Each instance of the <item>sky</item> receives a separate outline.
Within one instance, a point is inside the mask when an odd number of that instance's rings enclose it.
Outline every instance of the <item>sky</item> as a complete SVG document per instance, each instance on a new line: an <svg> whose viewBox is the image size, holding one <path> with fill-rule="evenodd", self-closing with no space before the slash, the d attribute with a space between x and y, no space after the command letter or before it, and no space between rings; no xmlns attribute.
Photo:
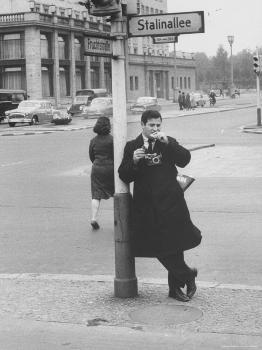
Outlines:
<svg viewBox="0 0 262 350"><path fill-rule="evenodd" d="M234 35L234 42L232 48L233 55L238 53L245 49L251 50L252 54L255 51L257 46L262 47L262 0L215 0L191 0L183 1L167 0L168 12L170 13L185 12L204 11L205 23L205 33L180 35L176 47L176 51L195 52L205 52L208 57L215 56L219 45L222 45L224 49L230 53L230 46L227 39L228 35Z"/></svg>

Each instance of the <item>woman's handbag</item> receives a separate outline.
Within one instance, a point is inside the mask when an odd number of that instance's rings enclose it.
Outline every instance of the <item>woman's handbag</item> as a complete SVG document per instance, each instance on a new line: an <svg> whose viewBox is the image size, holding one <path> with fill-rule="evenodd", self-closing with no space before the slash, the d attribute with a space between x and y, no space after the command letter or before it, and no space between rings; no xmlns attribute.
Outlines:
<svg viewBox="0 0 262 350"><path fill-rule="evenodd" d="M184 192L195 180L194 178L187 175L179 174L177 174L177 181L183 190Z"/></svg>

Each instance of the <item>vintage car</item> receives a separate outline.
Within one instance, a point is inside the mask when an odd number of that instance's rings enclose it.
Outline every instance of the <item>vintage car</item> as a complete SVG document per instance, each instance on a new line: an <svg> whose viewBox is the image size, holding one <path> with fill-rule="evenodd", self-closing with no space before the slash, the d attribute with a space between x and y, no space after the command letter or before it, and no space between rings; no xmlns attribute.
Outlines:
<svg viewBox="0 0 262 350"><path fill-rule="evenodd" d="M85 119L92 118L97 118L101 116L103 116L112 117L113 113L113 103L112 98L108 97L99 97L101 98L96 98L92 100L90 106L87 106L83 107L81 116L85 118Z"/></svg>
<svg viewBox="0 0 262 350"><path fill-rule="evenodd" d="M8 123L10 127L14 127L17 123L21 124L27 123L30 125L41 123L51 122L53 115L54 110L51 102L47 100L25 100L20 103L16 109L10 110L5 112Z"/></svg>
<svg viewBox="0 0 262 350"><path fill-rule="evenodd" d="M155 110L160 111L161 107L158 102L157 98L156 97L152 97L147 96L143 97L139 97L135 103L130 106L130 111L134 113L141 113L145 111L146 110Z"/></svg>
<svg viewBox="0 0 262 350"><path fill-rule="evenodd" d="M25 90L13 89L0 89L0 122L5 119L5 112L9 110L11 110L17 108L20 102L27 99L27 94Z"/></svg>
<svg viewBox="0 0 262 350"><path fill-rule="evenodd" d="M68 113L72 115L73 116L80 116L83 108L85 106L89 106L94 98L103 97L108 97L108 94L106 89L82 89L76 91L76 95L74 100L72 104L68 109Z"/></svg>

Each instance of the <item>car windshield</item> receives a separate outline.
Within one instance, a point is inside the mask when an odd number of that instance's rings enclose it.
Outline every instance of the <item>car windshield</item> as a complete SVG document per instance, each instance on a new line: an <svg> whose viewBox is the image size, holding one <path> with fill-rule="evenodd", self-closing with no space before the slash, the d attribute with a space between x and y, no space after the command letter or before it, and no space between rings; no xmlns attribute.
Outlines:
<svg viewBox="0 0 262 350"><path fill-rule="evenodd" d="M85 103L87 99L87 96L86 95L82 95L80 96L76 96L75 99L75 103Z"/></svg>
<svg viewBox="0 0 262 350"><path fill-rule="evenodd" d="M104 105L102 106L108 105L110 104L110 100L105 99L101 98L97 98L93 100L92 99L91 105L94 106L99 106Z"/></svg>
<svg viewBox="0 0 262 350"><path fill-rule="evenodd" d="M93 92L91 91L87 91L85 90L81 91L81 90L76 92L76 96L92 96Z"/></svg>
<svg viewBox="0 0 262 350"><path fill-rule="evenodd" d="M28 101L24 101L19 104L19 108L29 108L36 107L40 107L40 103L36 102Z"/></svg>
<svg viewBox="0 0 262 350"><path fill-rule="evenodd" d="M137 103L144 103L142 104L146 103L149 103L156 102L155 99L154 99L147 97L140 97L137 99Z"/></svg>

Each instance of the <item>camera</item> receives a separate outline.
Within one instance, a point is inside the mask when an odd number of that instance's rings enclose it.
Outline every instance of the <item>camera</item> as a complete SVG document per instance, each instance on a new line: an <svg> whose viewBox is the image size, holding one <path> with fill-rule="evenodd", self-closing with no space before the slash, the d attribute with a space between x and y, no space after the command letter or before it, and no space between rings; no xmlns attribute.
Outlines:
<svg viewBox="0 0 262 350"><path fill-rule="evenodd" d="M158 165L162 163L162 159L161 161L162 155L160 154L155 154L157 153L151 154L147 153L146 155L145 153L145 160L147 165L150 166Z"/></svg>

